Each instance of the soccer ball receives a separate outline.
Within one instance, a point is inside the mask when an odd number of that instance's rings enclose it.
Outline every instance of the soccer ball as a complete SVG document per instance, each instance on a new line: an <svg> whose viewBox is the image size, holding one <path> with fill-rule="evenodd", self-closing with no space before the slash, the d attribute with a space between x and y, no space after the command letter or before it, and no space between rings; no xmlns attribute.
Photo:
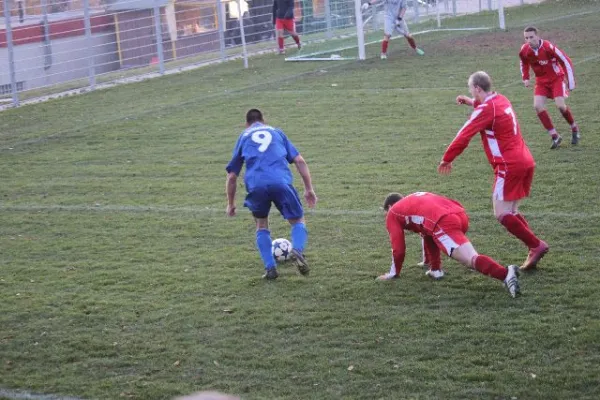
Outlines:
<svg viewBox="0 0 600 400"><path fill-rule="evenodd" d="M290 259L292 252L291 254L292 249L292 245L290 241L284 238L279 238L272 241L272 253L274 257L277 262L284 262Z"/></svg>

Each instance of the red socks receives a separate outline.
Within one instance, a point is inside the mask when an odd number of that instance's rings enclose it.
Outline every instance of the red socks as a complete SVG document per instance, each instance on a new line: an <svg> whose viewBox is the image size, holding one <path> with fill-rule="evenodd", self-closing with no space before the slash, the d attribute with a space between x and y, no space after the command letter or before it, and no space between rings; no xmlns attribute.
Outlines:
<svg viewBox="0 0 600 400"><path fill-rule="evenodd" d="M479 272L485 275L487 275L499 280L504 281L506 278L508 270L504 267L491 258L485 255L479 255L474 258L472 263L474 268Z"/></svg>
<svg viewBox="0 0 600 400"><path fill-rule="evenodd" d="M525 226L529 227L528 223L524 216L522 214L518 213L519 214L514 214Z"/></svg>
<svg viewBox="0 0 600 400"><path fill-rule="evenodd" d="M284 38L282 37L280 37L277 39L279 48L280 51L284 50Z"/></svg>
<svg viewBox="0 0 600 400"><path fill-rule="evenodd" d="M389 41L387 40L383 40L382 43L382 51L381 49L382 54L386 54L387 52Z"/></svg>
<svg viewBox="0 0 600 400"><path fill-rule="evenodd" d="M387 54L387 52L389 41L387 40L383 40L382 43L381 51L383 54ZM412 49L416 49L416 43L413 37L406 37L406 39L409 45Z"/></svg>
<svg viewBox="0 0 600 400"><path fill-rule="evenodd" d="M293 35L292 37L296 44L299 45L300 43L300 39L298 35Z"/></svg>
<svg viewBox="0 0 600 400"><path fill-rule="evenodd" d="M524 218L522 216L520 217L514 214L503 214L499 219L500 223L513 235L519 239L526 244L528 248L532 249L538 247L541 242L529 228L526 222L523 222Z"/></svg>
<svg viewBox="0 0 600 400"><path fill-rule="evenodd" d="M574 118L571 112L570 108L567 107L566 110L560 110L561 113L565 119L569 124L571 126L575 123Z"/></svg>
<svg viewBox="0 0 600 400"><path fill-rule="evenodd" d="M552 121L547 111L543 110L537 114L538 117L545 129L550 133L556 134Z"/></svg>

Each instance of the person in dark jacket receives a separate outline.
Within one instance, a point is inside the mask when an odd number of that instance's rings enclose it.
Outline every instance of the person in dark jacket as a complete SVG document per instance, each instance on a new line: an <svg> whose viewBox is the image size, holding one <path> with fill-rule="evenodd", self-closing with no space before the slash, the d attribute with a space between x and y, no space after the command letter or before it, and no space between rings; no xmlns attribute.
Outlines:
<svg viewBox="0 0 600 400"><path fill-rule="evenodd" d="M285 54L284 41L284 30L290 34L296 43L299 50L301 47L300 39L295 29L294 12L294 0L274 0L273 5L273 22L275 26L277 40L278 42L279 54Z"/></svg>

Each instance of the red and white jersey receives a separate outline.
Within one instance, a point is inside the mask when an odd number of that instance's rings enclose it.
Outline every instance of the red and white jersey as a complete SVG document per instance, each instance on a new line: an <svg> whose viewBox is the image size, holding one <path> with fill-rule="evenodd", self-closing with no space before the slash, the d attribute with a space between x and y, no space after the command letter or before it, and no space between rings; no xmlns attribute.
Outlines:
<svg viewBox="0 0 600 400"><path fill-rule="evenodd" d="M526 169L536 165L532 155L521 134L520 127L510 101L504 96L493 92L480 104L474 103L475 108L470 118L462 127L443 155L443 161L451 162L467 148L471 139L475 134L480 133L484 150L490 164L494 169L495 173Z"/></svg>
<svg viewBox="0 0 600 400"><path fill-rule="evenodd" d="M569 90L575 89L576 84L574 74L574 70L572 62L568 55L551 43L544 40L540 40L539 48L534 49L527 43L524 44L519 52L522 80L530 80L529 68L532 67L536 78L536 83L543 84L549 83L557 79L567 79Z"/></svg>
<svg viewBox="0 0 600 400"><path fill-rule="evenodd" d="M445 215L463 212L465 211L463 207L459 202L440 195L426 192L416 192L403 198L392 206L388 211L386 218L386 225L390 238L394 265L399 269L402 267L406 250L404 229L417 233L433 237L438 221Z"/></svg>

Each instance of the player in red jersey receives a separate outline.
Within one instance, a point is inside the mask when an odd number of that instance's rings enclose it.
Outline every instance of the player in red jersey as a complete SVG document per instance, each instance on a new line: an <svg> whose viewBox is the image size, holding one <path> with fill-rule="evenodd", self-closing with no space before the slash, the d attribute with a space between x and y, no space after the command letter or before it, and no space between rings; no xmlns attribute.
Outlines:
<svg viewBox="0 0 600 400"><path fill-rule="evenodd" d="M397 193L391 193L385 199L383 208L387 212L386 219L386 225L390 238L392 250L393 262L389 273L380 276L378 280L387 280L397 278L400 274L405 259L405 230L418 233L422 236L425 249L429 256L430 268L426 274L435 279L440 279L445 275L441 267L440 250L450 257L470 268L504 282L512 297L519 293L518 270L516 266L512 265L506 268L488 256L478 254L466 236L469 224L469 219L463 207L459 202L443 196L426 192L417 192L404 197Z"/></svg>
<svg viewBox="0 0 600 400"><path fill-rule="evenodd" d="M546 99L554 99L556 106L570 126L572 131L572 137L571 144L575 145L579 143L580 135L578 126L574 119L570 109L566 104L565 100L568 96L569 90L574 90L576 86L572 61L567 54L551 43L539 37L537 28L531 26L524 29L525 42L519 51L521 73L523 82L526 88L530 86L530 66L533 70L536 78L534 93L534 108L542 124L552 138L551 149L555 149L560 145L562 138L557 132L545 107Z"/></svg>
<svg viewBox="0 0 600 400"><path fill-rule="evenodd" d="M456 100L458 104L473 105L475 108L470 118L463 126L446 150L438 167L438 173L449 174L452 168L452 163L466 148L474 135L480 133L487 158L494 170L495 178L492 197L494 213L499 222L513 235L522 241L529 249L528 257L520 268L524 270L533 269L549 249L548 245L533 233L524 217L518 210L519 202L524 198L529 196L535 167L535 162L521 134L519 125L511 104L506 97L491 91L492 83L491 78L482 70L471 75L468 82L469 90L473 98L461 95Z"/></svg>
<svg viewBox="0 0 600 400"><path fill-rule="evenodd" d="M295 28L294 11L294 0L274 0L272 9L273 17L273 23L275 26L279 52L279 54L285 54L284 39L284 31L287 31L296 43L298 48L301 49L301 42Z"/></svg>

